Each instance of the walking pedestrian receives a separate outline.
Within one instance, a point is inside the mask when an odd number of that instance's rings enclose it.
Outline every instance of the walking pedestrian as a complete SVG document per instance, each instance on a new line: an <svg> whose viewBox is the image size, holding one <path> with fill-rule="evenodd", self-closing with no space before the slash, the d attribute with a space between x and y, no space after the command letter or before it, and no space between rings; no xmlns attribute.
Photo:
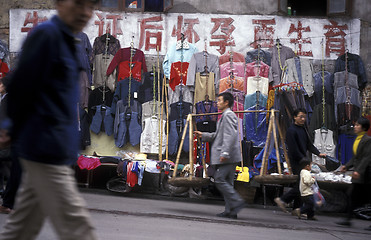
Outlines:
<svg viewBox="0 0 371 240"><path fill-rule="evenodd" d="M367 136L367 132L370 127L370 121L364 117L360 117L355 124L354 128L354 132L357 136L353 145L353 156L350 160L346 165L341 166L340 171L345 172L353 168L354 170L352 176L352 184L347 193L348 197L347 217L342 221L336 224L346 226L351 226L351 220L353 215L353 211L358 207L360 207L364 204L371 203L371 156L371 137ZM371 231L371 226L366 229Z"/></svg>
<svg viewBox="0 0 371 240"><path fill-rule="evenodd" d="M293 174L296 175L300 175L301 168L300 165L300 161L306 157L308 151L320 157L326 157L326 154L320 153L318 149L312 143L305 128L305 124L307 113L305 109L298 108L294 111L293 115L294 119L294 123L287 129L286 138L286 143L288 150L288 155L290 162ZM293 207L293 216L300 207L301 199L299 188L300 181L298 181L293 185L292 189L282 196L274 199L275 203L285 212L287 212L286 208L286 204L287 204L294 200Z"/></svg>
<svg viewBox="0 0 371 240"><path fill-rule="evenodd" d="M232 93L225 92L218 95L217 106L219 110L223 112L221 117L217 124L216 132L211 133L196 131L194 133L203 139L201 141L212 142L211 155L211 165L215 165L216 170L214 174L215 185L222 195L225 201L225 211L216 215L222 217L237 219L237 214L245 205L244 201L234 188L234 178L236 166L241 160L241 155L239 147L238 128L238 120L236 114L231 109L234 101Z"/></svg>
<svg viewBox="0 0 371 240"><path fill-rule="evenodd" d="M16 70L12 73L8 88L8 113L13 125L11 133L12 140L22 166L22 178L21 185L16 198L15 209L9 216L5 225L0 240L31 240L36 238L46 218L49 218L59 238L63 240L71 239L88 240L96 239L91 220L84 201L78 192L73 172L70 165L76 161L79 146L78 133L78 119L77 112L79 97L79 68L76 50L77 39L74 35L81 32L91 18L97 0L56 0L57 15L34 28L25 40Z"/></svg>
<svg viewBox="0 0 371 240"><path fill-rule="evenodd" d="M310 170L311 172L311 163L308 159L304 159L299 163L302 167L302 169L300 173L300 188L299 186L301 196L302 204L300 208L295 210L296 215L300 218L301 218L302 214L306 214L308 220L317 220L314 216L315 212L314 211L314 198L313 194L314 194L312 187L315 182L315 178L311 175Z"/></svg>

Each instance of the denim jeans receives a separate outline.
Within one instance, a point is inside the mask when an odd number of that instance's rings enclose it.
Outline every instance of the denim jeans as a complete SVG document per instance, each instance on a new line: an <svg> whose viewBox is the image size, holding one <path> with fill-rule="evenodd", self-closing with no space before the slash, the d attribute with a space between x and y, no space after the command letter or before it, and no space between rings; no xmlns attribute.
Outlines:
<svg viewBox="0 0 371 240"><path fill-rule="evenodd" d="M178 147L180 143L183 132L179 133L178 132L176 120L174 120L170 122L169 141L168 140L169 150L169 154L171 154L172 155L177 153ZM188 152L189 152L189 131L187 127L187 131L183 145L183 151ZM184 118L183 121L183 128L184 128L186 120Z"/></svg>
<svg viewBox="0 0 371 240"><path fill-rule="evenodd" d="M112 114L111 113L111 109L110 107L106 107L106 110L104 120L103 119L104 123L105 131L108 136L111 136L113 133L113 129L114 119Z"/></svg>
<svg viewBox="0 0 371 240"><path fill-rule="evenodd" d="M101 105L97 105L99 106L96 106L96 112L94 116L93 117L92 122L90 127L91 131L95 133L95 134L99 134L99 133L101 130L101 126L103 119L101 109Z"/></svg>

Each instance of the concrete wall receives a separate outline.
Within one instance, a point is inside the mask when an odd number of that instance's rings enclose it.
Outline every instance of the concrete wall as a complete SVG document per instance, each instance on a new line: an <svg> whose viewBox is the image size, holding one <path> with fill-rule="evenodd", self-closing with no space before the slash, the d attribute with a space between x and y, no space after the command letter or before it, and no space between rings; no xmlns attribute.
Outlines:
<svg viewBox="0 0 371 240"><path fill-rule="evenodd" d="M50 9L54 7L54 0L0 0L0 39L8 43L9 39L9 9L15 8L36 9Z"/></svg>
<svg viewBox="0 0 371 240"><path fill-rule="evenodd" d="M277 15L278 5L279 0L214 0L187 0L189 1L181 0L174 0L174 7L168 12L172 12L181 13L179 12L188 13L206 13L231 14L262 15Z"/></svg>

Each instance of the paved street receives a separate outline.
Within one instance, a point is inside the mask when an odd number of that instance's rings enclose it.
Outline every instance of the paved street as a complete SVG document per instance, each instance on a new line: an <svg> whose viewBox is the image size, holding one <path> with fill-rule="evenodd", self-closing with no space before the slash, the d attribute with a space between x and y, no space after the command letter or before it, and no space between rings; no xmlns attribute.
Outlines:
<svg viewBox="0 0 371 240"><path fill-rule="evenodd" d="M107 193L101 190L83 190L83 195L89 207L98 237L102 240L125 239L188 239L224 239L314 239L318 240L323 239L329 240L336 239L353 240L370 239L371 232L362 230L371 224L371 221L355 220L353 227L347 228L338 227L334 222L341 218L335 216L323 215L317 215L318 221L300 220L271 206L265 209L259 205L250 206L242 210L238 220L225 219L216 217L216 213L223 211L223 203L219 201L212 201L185 199L165 200L161 198L154 199L150 195L140 198L136 195L130 194L126 196ZM44 226L37 240L52 240L57 239L49 221ZM0 214L0 227L4 225L7 215Z"/></svg>

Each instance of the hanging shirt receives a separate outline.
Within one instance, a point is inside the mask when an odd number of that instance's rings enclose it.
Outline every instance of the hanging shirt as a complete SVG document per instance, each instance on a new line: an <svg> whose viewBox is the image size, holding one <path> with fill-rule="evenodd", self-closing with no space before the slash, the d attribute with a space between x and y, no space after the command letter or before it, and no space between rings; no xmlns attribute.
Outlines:
<svg viewBox="0 0 371 240"><path fill-rule="evenodd" d="M319 72L314 74L313 79L314 77L314 85L313 106L315 106L322 103L323 87L322 72ZM334 105L333 86L331 82L331 73L324 71L324 78L325 98L325 103L329 104L330 105Z"/></svg>
<svg viewBox="0 0 371 240"><path fill-rule="evenodd" d="M365 88L362 93L362 115L366 116L371 115L371 83L369 83Z"/></svg>
<svg viewBox="0 0 371 240"><path fill-rule="evenodd" d="M138 101L142 103L148 102L153 100L154 97L157 100L162 100L162 86L164 81L162 72L160 75L160 77L158 80L158 74L156 71L155 73L151 72L148 72L144 74L144 81L142 85L140 86L138 94ZM158 96L158 91L160 91L160 99Z"/></svg>
<svg viewBox="0 0 371 240"><path fill-rule="evenodd" d="M305 59L297 57L293 58L290 58L285 61L285 66L287 69L287 79L288 83L295 82L301 84L310 98L313 95L314 91L313 71L313 67L309 59Z"/></svg>
<svg viewBox="0 0 371 240"><path fill-rule="evenodd" d="M235 111L243 111L245 99L245 95L243 91L235 89L234 89L229 88L222 92L228 92L232 94L234 98L234 104L232 110ZM243 113L238 113L237 116L242 119L244 115ZM218 118L219 120L221 117L221 115L219 115Z"/></svg>
<svg viewBox="0 0 371 240"><path fill-rule="evenodd" d="M111 108L112 108L112 112L115 112L116 110L116 105L117 101L122 100L123 100L124 105L127 105L128 103L128 97L130 93L130 100L131 104L133 104L134 98L134 92L138 92L139 88L141 84L135 80L134 79L128 80L130 79L125 79L119 82L118 82L116 90L113 97ZM130 92L129 94L129 84L131 81Z"/></svg>
<svg viewBox="0 0 371 240"><path fill-rule="evenodd" d="M247 78L246 87L246 93L247 95L255 93L256 91L260 91L262 93L260 94L268 95L268 92L269 82L268 78L260 77L249 77Z"/></svg>
<svg viewBox="0 0 371 240"><path fill-rule="evenodd" d="M245 62L245 59L243 54L236 52L232 51L232 52L229 51L219 57L219 65L221 65L228 62Z"/></svg>
<svg viewBox="0 0 371 240"><path fill-rule="evenodd" d="M231 64L230 62L226 62L226 63L220 65L220 74L221 78L224 78L229 76L232 71L234 75L240 77L244 77L245 65L245 63L243 62L235 62Z"/></svg>
<svg viewBox="0 0 371 240"><path fill-rule="evenodd" d="M183 48L183 50L179 48L177 48L176 44L174 44L169 47L164 59L163 66L163 71L166 78L170 78L170 74L171 68L172 63L181 61L189 63L193 55L193 54L197 52L197 48L192 44L188 43L187 42L188 48ZM182 57L181 57L183 54L183 60Z"/></svg>
<svg viewBox="0 0 371 240"><path fill-rule="evenodd" d="M290 58L293 58L295 55L292 49L288 47L284 46L280 44L279 47L279 55L277 45L275 45L268 50L271 52L272 59L269 77L269 81L272 82L274 86L280 84L281 80L282 71L285 65L285 61Z"/></svg>
<svg viewBox="0 0 371 240"><path fill-rule="evenodd" d="M160 119L152 117L144 119L143 130L142 134L141 135L140 147L140 151L141 153L145 153L158 154L159 153L160 127ZM162 154L166 153L165 152L166 146L166 134L165 130L166 122L167 121L163 120L162 129Z"/></svg>
<svg viewBox="0 0 371 240"><path fill-rule="evenodd" d="M81 68L87 73L87 76L89 81L89 85L92 85L92 80L91 63L89 58L92 53L92 47L88 37L85 32L81 32L77 34L77 36L81 41L77 46L77 53L79 60Z"/></svg>
<svg viewBox="0 0 371 240"><path fill-rule="evenodd" d="M244 91L244 80L242 77L238 77L234 76L234 78L232 78L229 76L220 80L219 87L219 92L222 92L228 89L229 88L233 88L242 91Z"/></svg>
<svg viewBox="0 0 371 240"><path fill-rule="evenodd" d="M169 87L174 91L176 86L183 82L184 85L186 85L188 68L189 64L188 62L176 62L171 64L171 70L169 83Z"/></svg>
<svg viewBox="0 0 371 240"><path fill-rule="evenodd" d="M367 83L367 79L366 72L363 61L359 55L348 53L347 53L338 57L338 58L335 63L335 72L345 71L346 69L346 57L345 57L347 54L347 61L348 67L347 65L348 72L352 73L357 75L359 88L361 90L363 90Z"/></svg>
<svg viewBox="0 0 371 240"><path fill-rule="evenodd" d="M146 66L144 53L140 50L139 49L135 49L132 53L132 57L130 57L131 55L131 51L132 51L130 47L126 47L128 48L122 48L116 53L109 66L108 67L106 74L107 76L111 74L120 64L122 62L128 61L133 63L136 62L140 62L141 64L141 70L143 70L143 72L147 72L147 66ZM119 78L117 79L121 80L124 78ZM120 76L120 72L119 70L119 74Z"/></svg>
<svg viewBox="0 0 371 240"><path fill-rule="evenodd" d="M97 88L105 85L108 88L113 92L115 91L116 73L116 68L112 73L112 74L107 77L106 73L108 66L113 58L113 55L109 55L99 54L95 56L93 66L93 84L95 88Z"/></svg>
<svg viewBox="0 0 371 240"><path fill-rule="evenodd" d="M256 62L258 59L258 61L262 61L266 64L270 66L271 62L271 53L268 51L267 51L260 49L255 49L246 53L245 62L248 63Z"/></svg>
<svg viewBox="0 0 371 240"><path fill-rule="evenodd" d="M203 51L203 52L194 53L189 63L187 78L187 85L189 86L193 86L195 85L196 73L199 72L203 72L205 69L205 61L207 64L207 68L208 72L210 72L214 73L214 83L216 88L216 92L218 92L219 81L220 79L219 60L218 56Z"/></svg>
<svg viewBox="0 0 371 240"><path fill-rule="evenodd" d="M245 78L255 76L259 76L268 78L269 74L269 65L265 64L265 63L261 61L257 64L256 62L247 63L246 65Z"/></svg>
<svg viewBox="0 0 371 240"><path fill-rule="evenodd" d="M207 95L211 101L215 101L215 92L214 77L214 73L211 72L206 75L201 76L201 74L200 73L196 73L195 91L194 94L194 103L196 103L205 100L206 96Z"/></svg>
<svg viewBox="0 0 371 240"><path fill-rule="evenodd" d="M132 62L130 65L130 61L122 61L124 62L120 62L118 68L118 76L117 81L120 81L126 78L129 78L131 72L131 77L136 80L140 82L141 82L142 68L142 63L140 62Z"/></svg>
<svg viewBox="0 0 371 240"><path fill-rule="evenodd" d="M110 34L105 34L101 36L96 38L95 39L93 45L92 53L90 57L90 62L93 62L94 57L99 54L108 54L113 56L117 53L120 48L120 41ZM106 50L106 42L107 44L107 53Z"/></svg>
<svg viewBox="0 0 371 240"><path fill-rule="evenodd" d="M218 104L214 101L209 102L201 101L195 104L197 114L208 113L213 113L218 112L217 105ZM197 116L196 118L196 122L201 122L212 121L216 122L217 120L217 116L219 115L207 115L203 116Z"/></svg>
<svg viewBox="0 0 371 240"><path fill-rule="evenodd" d="M328 156L335 157L335 151L336 147L334 143L333 136L333 132L334 131L321 129L317 129L313 132L315 132L314 137L314 141L313 145L320 151L318 152L324 153ZM325 158L321 158L318 156L314 154L312 154L312 161L316 163L321 165L325 165L327 163L326 162Z"/></svg>

